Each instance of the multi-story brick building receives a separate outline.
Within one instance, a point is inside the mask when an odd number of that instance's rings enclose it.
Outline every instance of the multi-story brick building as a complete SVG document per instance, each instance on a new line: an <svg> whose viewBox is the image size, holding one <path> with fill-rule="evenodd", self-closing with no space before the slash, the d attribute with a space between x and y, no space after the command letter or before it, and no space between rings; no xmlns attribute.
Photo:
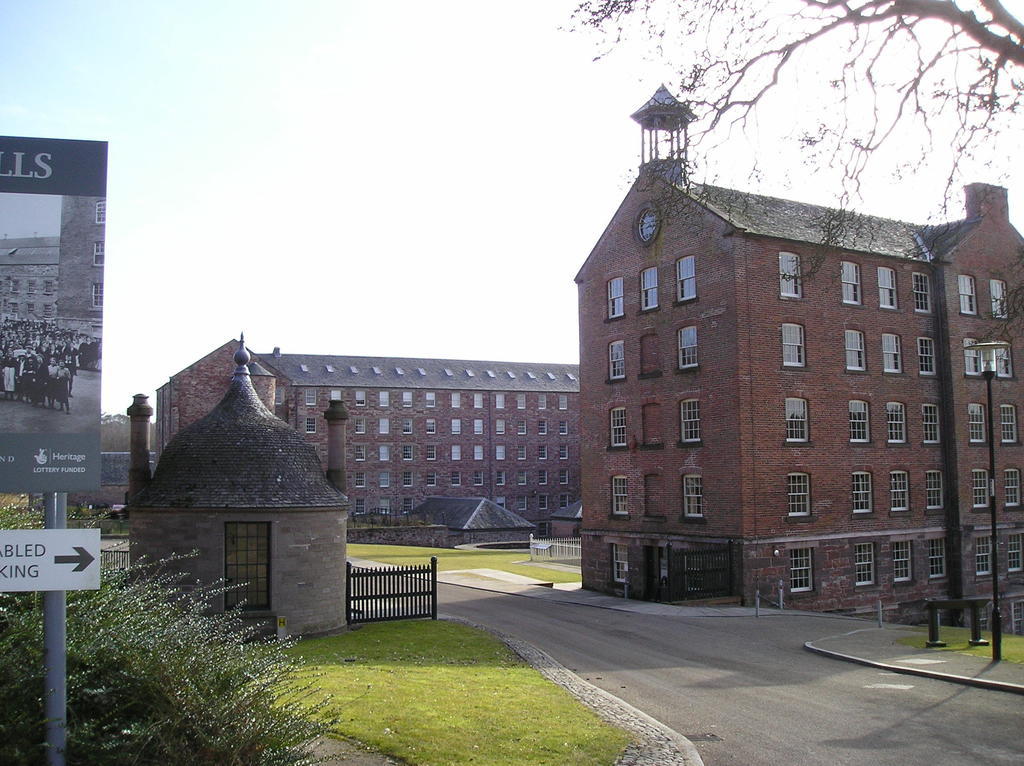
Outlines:
<svg viewBox="0 0 1024 766"><path fill-rule="evenodd" d="M277 349L268 354L254 354L250 368L255 389L276 415L302 432L326 460L326 441L321 414L331 399L343 400L349 413L347 436L347 489L353 513L409 511L429 496L486 497L546 528L551 512L579 498L579 390L577 365L559 364L286 354ZM232 340L177 374L157 391L157 450L161 449L179 429L203 416L224 393L223 370L238 343Z"/></svg>
<svg viewBox="0 0 1024 766"><path fill-rule="evenodd" d="M971 596L991 592L985 385L977 352L965 351L965 343L1007 333L1006 299L1023 241L1008 220L1006 190L980 183L966 187L966 218L940 226L920 226L714 187L686 187L681 181L682 137L690 112L663 89L635 115L645 134L642 171L577 276L579 291L584 586L646 598L677 598L709 589L697 549L731 549L732 592L750 601L756 591L775 597L780 581L791 604L810 609L866 609L879 602L899 614L920 612L922 598ZM1003 623L1020 631L1024 615L1021 482L1024 454L1017 423L1024 398L1010 352L1001 356L993 386L996 435L999 558L1008 603Z"/></svg>

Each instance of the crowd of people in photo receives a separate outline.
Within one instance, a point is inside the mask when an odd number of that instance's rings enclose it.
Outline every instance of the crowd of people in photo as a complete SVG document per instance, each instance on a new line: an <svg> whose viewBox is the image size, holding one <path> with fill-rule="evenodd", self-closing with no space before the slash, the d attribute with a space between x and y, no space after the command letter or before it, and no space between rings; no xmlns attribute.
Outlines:
<svg viewBox="0 0 1024 766"><path fill-rule="evenodd" d="M81 369L98 370L100 366L100 340L74 329L62 329L55 322L30 320L5 319L0 322L0 401L14 401L70 413L75 378Z"/></svg>

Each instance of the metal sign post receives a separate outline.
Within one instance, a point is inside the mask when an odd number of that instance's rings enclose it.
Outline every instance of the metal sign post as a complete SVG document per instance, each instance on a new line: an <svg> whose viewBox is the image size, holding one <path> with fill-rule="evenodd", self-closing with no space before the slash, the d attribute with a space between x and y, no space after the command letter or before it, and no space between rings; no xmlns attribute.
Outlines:
<svg viewBox="0 0 1024 766"><path fill-rule="evenodd" d="M66 590L52 590L43 593L45 697L44 704L48 766L65 766L66 734ZM62 492L47 492L45 496L45 525L48 530L66 530L66 510L67 494Z"/></svg>

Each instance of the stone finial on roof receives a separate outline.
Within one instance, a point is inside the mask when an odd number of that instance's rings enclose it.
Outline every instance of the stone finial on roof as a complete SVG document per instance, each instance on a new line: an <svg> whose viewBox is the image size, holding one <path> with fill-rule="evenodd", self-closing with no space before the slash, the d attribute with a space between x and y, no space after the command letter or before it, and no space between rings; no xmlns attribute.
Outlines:
<svg viewBox="0 0 1024 766"><path fill-rule="evenodd" d="M239 345L234 355L233 359L237 366L234 372L233 380L237 380L241 376L248 377L250 373L247 366L252 357L245 347L244 340L244 331L240 335Z"/></svg>

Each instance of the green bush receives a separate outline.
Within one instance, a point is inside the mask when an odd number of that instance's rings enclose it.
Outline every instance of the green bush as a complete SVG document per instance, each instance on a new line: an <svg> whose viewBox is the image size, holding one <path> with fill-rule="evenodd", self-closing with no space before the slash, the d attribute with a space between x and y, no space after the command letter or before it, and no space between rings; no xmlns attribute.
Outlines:
<svg viewBox="0 0 1024 766"><path fill-rule="evenodd" d="M204 601L212 594L202 589L185 596L151 568L118 573L104 572L102 587L96 591L74 591L67 594L68 765L99 766L188 764L218 766L296 766L313 763L307 743L327 727L311 720L302 704L310 691L294 684L295 662L284 653L288 645L274 640L256 640L233 614L205 614ZM44 735L41 595L33 593L0 593L0 764L33 766L45 763ZM30 516L0 508L0 527L32 527Z"/></svg>

